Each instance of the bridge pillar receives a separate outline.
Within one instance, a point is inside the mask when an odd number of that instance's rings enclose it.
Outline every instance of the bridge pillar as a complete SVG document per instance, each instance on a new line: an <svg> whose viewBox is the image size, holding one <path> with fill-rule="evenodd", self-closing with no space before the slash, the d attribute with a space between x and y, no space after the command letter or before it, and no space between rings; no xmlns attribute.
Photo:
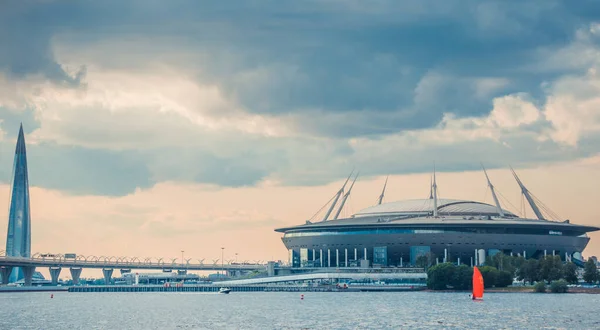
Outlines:
<svg viewBox="0 0 600 330"><path fill-rule="evenodd" d="M52 284L52 285L56 286L58 283L59 276L61 271L61 267L49 267L49 271L51 276Z"/></svg>
<svg viewBox="0 0 600 330"><path fill-rule="evenodd" d="M27 267L22 267L22 268L24 275L24 286L32 286L32 281L33 275L35 271L36 266L25 266Z"/></svg>
<svg viewBox="0 0 600 330"><path fill-rule="evenodd" d="M122 277L125 274L131 273L131 269L120 269L120 273Z"/></svg>
<svg viewBox="0 0 600 330"><path fill-rule="evenodd" d="M12 266L4 266L0 267L0 276L2 280L2 282L1 283L5 285L8 284L10 276L12 272L13 268Z"/></svg>
<svg viewBox="0 0 600 330"><path fill-rule="evenodd" d="M79 284L79 280L82 270L82 268L76 268L72 267L71 269L70 267L71 278L72 276L73 285L77 285Z"/></svg>
<svg viewBox="0 0 600 330"><path fill-rule="evenodd" d="M267 273L269 277L271 276L275 276L275 262L271 261L268 261L267 268ZM321 261L322 263L322 258Z"/></svg>
<svg viewBox="0 0 600 330"><path fill-rule="evenodd" d="M104 276L105 284L105 285L109 285L111 284L111 280L113 272L113 269L111 268L103 268L102 271Z"/></svg>

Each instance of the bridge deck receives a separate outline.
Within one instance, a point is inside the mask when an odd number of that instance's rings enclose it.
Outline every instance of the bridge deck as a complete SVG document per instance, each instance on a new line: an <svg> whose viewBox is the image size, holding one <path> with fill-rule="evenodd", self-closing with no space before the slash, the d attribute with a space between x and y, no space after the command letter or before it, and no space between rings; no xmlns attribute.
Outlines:
<svg viewBox="0 0 600 330"><path fill-rule="evenodd" d="M199 271L222 270L232 271L239 270L264 270L267 266L263 264L226 264L222 265L216 264L171 263L144 262L93 260L58 259L46 258L23 258L0 256L0 266L25 267L51 267L74 268L101 268L124 269L170 269Z"/></svg>

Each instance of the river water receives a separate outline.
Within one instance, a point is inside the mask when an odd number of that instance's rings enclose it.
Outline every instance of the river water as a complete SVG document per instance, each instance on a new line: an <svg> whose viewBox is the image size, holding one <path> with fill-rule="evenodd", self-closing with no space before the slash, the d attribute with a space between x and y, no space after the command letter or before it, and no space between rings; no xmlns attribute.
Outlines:
<svg viewBox="0 0 600 330"><path fill-rule="evenodd" d="M304 293L304 300L300 300L300 293L286 293L234 292L228 295L213 293L70 293L64 292L54 293L54 299L47 293L0 293L0 329L429 329L600 329L600 295L577 294L490 293L485 295L484 301L471 301L467 293L402 292L392 293Z"/></svg>

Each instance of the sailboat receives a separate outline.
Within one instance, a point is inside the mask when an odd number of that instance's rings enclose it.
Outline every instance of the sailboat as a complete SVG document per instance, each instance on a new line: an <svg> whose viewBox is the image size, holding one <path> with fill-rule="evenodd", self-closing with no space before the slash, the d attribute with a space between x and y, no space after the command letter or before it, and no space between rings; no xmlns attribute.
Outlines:
<svg viewBox="0 0 600 330"><path fill-rule="evenodd" d="M473 280L473 283L472 300L479 299L483 300L484 286L484 281L483 277L481 273L477 267L474 267L472 282Z"/></svg>

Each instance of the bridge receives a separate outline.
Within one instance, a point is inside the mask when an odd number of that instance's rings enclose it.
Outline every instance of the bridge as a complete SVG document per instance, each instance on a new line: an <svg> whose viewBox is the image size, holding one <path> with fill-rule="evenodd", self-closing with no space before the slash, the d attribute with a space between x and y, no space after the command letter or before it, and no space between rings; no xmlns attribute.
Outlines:
<svg viewBox="0 0 600 330"><path fill-rule="evenodd" d="M57 285L60 273L63 268L69 268L74 285L79 284L79 279L83 268L90 268L101 269L106 283L110 283L114 269L119 269L121 274L129 273L133 270L159 270L168 271L177 270L179 274L185 274L189 271L221 271L230 273L235 272L262 271L267 270L267 264L260 261L253 263L243 262L238 264L232 260L223 261L214 258L211 263L204 263L204 259L198 259L198 263L193 263L191 259L185 259L185 263L181 258L172 258L168 259L160 258L119 257L111 256L77 256L73 258L68 258L61 254L52 255L36 253L29 258L5 256L5 251L0 251L0 276L3 284L8 284L9 276L14 267L22 267L25 276L24 281L25 286L31 286L33 277L36 267L48 267L53 285Z"/></svg>
<svg viewBox="0 0 600 330"><path fill-rule="evenodd" d="M258 270L266 270L267 266L259 260L254 263L243 262L238 264L229 259L226 264L223 256L219 259L213 259L213 263L204 264L204 258L195 263L190 262L192 259L174 258L166 260L162 258L155 259L151 258L100 256L77 256L73 254L47 254L35 253L30 258L31 238L31 226L28 171L24 130L21 124L18 135L14 158L9 214L9 224L7 234L7 251L0 251L0 270L1 284L8 284L11 280L11 276L13 282L22 277L26 286L31 286L36 267L48 267L54 285L58 285L58 279L62 268L69 268L73 282L77 286L83 268L98 268L102 269L106 283L110 283L114 269L120 269L121 274L130 273L132 269L159 270L168 271L177 270L180 275L187 274L187 270L204 271L216 270L226 272L240 272ZM272 274L274 267L271 261L270 268ZM182 260L178 264L177 260Z"/></svg>

